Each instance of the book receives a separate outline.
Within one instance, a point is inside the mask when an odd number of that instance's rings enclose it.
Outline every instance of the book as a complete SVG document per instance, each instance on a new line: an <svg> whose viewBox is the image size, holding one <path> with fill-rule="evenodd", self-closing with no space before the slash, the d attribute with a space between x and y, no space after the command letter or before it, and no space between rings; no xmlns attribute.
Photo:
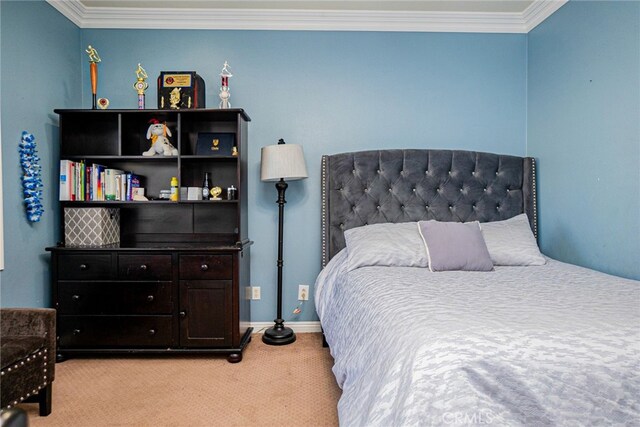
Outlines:
<svg viewBox="0 0 640 427"><path fill-rule="evenodd" d="M60 160L59 190L59 201L71 201L73 181L73 174L74 162L67 160Z"/></svg>

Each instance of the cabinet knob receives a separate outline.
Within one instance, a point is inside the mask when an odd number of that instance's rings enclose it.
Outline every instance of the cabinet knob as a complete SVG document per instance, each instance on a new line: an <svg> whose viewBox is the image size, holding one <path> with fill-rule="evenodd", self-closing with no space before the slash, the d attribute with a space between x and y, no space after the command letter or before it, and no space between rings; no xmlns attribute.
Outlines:
<svg viewBox="0 0 640 427"><path fill-rule="evenodd" d="M149 331L149 335L153 336L154 335L156 334L156 330L154 329L150 329Z"/></svg>
<svg viewBox="0 0 640 427"><path fill-rule="evenodd" d="M143 264L139 266L140 270L146 271L148 267L147 266L146 264Z"/></svg>
<svg viewBox="0 0 640 427"><path fill-rule="evenodd" d="M70 298L74 301L78 301L80 298L80 296L76 294L77 295L74 295Z"/></svg>
<svg viewBox="0 0 640 427"><path fill-rule="evenodd" d="M147 301L150 302L152 302L154 300L154 296L152 295L148 295L147 297Z"/></svg>
<svg viewBox="0 0 640 427"><path fill-rule="evenodd" d="M86 270L88 269L88 265L86 264L80 264L79 268L81 269L79 270Z"/></svg>
<svg viewBox="0 0 640 427"><path fill-rule="evenodd" d="M79 335L81 332L81 330L79 329L74 329L73 331L73 335Z"/></svg>
<svg viewBox="0 0 640 427"><path fill-rule="evenodd" d="M186 317L186 311L181 311L180 314L181 317L184 318Z"/></svg>
<svg viewBox="0 0 640 427"><path fill-rule="evenodd" d="M202 264L201 267L201 271L207 271L209 268L210 267L206 264Z"/></svg>

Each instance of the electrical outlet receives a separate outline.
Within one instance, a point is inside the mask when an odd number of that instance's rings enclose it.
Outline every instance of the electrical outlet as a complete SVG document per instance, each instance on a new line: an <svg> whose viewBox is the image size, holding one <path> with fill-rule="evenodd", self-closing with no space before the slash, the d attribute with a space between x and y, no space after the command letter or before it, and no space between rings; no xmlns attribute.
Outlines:
<svg viewBox="0 0 640 427"><path fill-rule="evenodd" d="M244 287L245 291L245 299L247 300L251 300L252 298L252 289L250 286L246 286Z"/></svg>
<svg viewBox="0 0 640 427"><path fill-rule="evenodd" d="M252 289L252 299L255 300L260 300L261 298L261 288L258 286L253 286Z"/></svg>
<svg viewBox="0 0 640 427"><path fill-rule="evenodd" d="M298 298L299 301L307 301L309 298L309 285L299 285Z"/></svg>

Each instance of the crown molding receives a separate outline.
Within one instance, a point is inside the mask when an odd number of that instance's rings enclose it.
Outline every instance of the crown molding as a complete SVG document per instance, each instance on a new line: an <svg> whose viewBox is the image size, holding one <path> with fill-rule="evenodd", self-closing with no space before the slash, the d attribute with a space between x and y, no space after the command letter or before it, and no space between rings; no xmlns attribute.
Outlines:
<svg viewBox="0 0 640 427"><path fill-rule="evenodd" d="M527 33L569 0L537 0L521 13L451 12L362 11L344 10L278 10L256 9L190 9L168 8L87 7L78 0L46 0L55 8L80 28L127 29L149 29L149 23L153 22L154 28L175 29L260 30L362 31L426 32L519 33Z"/></svg>
<svg viewBox="0 0 640 427"><path fill-rule="evenodd" d="M570 0L536 0L522 13L526 27L526 32L529 32L545 20Z"/></svg>

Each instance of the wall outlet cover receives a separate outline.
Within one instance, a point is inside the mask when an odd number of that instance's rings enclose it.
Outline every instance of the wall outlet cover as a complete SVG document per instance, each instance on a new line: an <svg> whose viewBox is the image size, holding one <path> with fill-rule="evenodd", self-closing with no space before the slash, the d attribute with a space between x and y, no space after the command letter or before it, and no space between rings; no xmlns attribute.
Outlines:
<svg viewBox="0 0 640 427"><path fill-rule="evenodd" d="M261 298L261 289L259 286L256 286L252 287L252 299L255 300L260 300Z"/></svg>
<svg viewBox="0 0 640 427"><path fill-rule="evenodd" d="M307 301L309 298L309 285L299 285L298 298L299 301Z"/></svg>

